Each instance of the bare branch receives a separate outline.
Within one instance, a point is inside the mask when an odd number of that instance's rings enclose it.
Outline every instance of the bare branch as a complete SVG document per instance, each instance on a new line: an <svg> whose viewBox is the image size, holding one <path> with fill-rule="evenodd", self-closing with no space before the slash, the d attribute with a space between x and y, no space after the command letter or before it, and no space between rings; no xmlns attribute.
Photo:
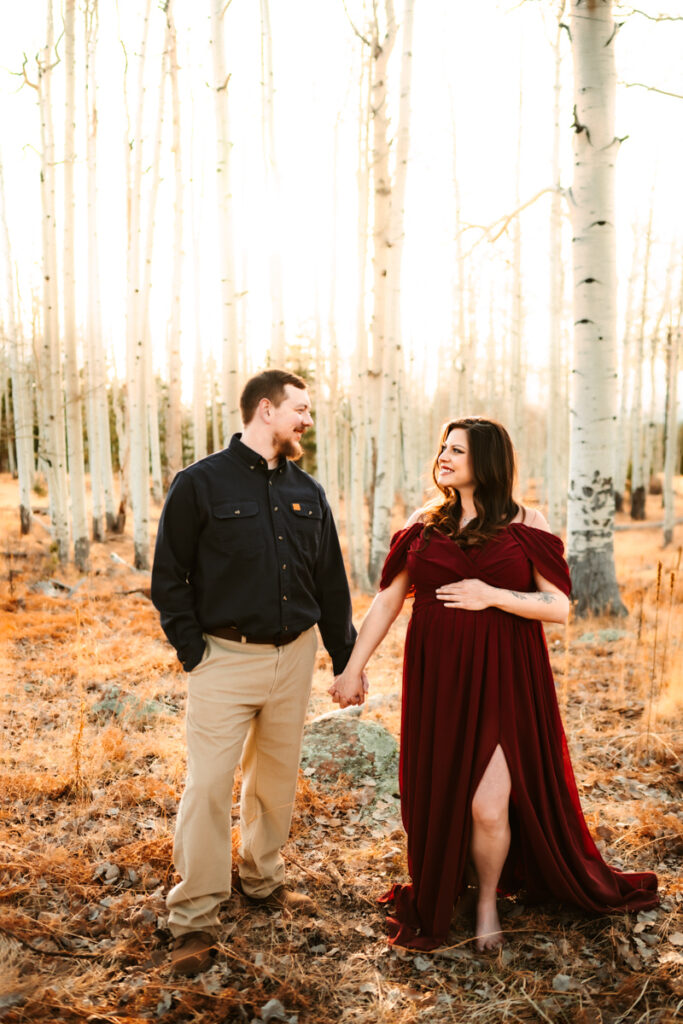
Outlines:
<svg viewBox="0 0 683 1024"><path fill-rule="evenodd" d="M461 233L471 230L478 230L482 232L481 237L476 241L465 255L469 256L478 245L485 240L492 243L498 240L505 231L513 219L520 215L523 211L535 203L544 195L550 193L557 193L563 196L567 195L566 190L552 185L541 190L509 214L502 216L488 226L472 224L465 225Z"/></svg>
<svg viewBox="0 0 683 1024"><path fill-rule="evenodd" d="M23 59L22 68L21 72L14 74L21 74L24 80L25 84L37 90L39 85L30 81L27 75L27 68L28 58L24 52Z"/></svg>
<svg viewBox="0 0 683 1024"><path fill-rule="evenodd" d="M626 16L639 15L649 20L656 22L670 22L683 21L683 16L662 14L653 15L639 9L628 7L620 8Z"/></svg>
<svg viewBox="0 0 683 1024"><path fill-rule="evenodd" d="M621 81L617 84L624 86L626 88L638 87L662 95L674 98L683 99L683 95L660 89L659 88L642 83L635 82L631 83Z"/></svg>
<svg viewBox="0 0 683 1024"><path fill-rule="evenodd" d="M354 33L361 41L365 45L370 46L372 45L371 41L364 37L362 33L358 30L356 26L352 20L347 7L346 0L342 0L342 4L348 20L351 27Z"/></svg>

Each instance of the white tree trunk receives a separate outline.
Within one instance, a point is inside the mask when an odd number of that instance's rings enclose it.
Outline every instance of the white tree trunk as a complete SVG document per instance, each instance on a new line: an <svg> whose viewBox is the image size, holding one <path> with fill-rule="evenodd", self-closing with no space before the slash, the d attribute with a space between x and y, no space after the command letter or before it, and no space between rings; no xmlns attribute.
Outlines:
<svg viewBox="0 0 683 1024"><path fill-rule="evenodd" d="M69 553L69 527L66 441L61 367L62 363L59 332L57 246L55 214L55 152L51 102L51 80L53 63L55 59L52 0L47 1L47 41L38 63L38 94L41 124L41 189L43 221L43 266L44 288L43 335L40 350L38 386L42 393L41 441L43 462L47 472L53 533L59 561L67 561Z"/></svg>
<svg viewBox="0 0 683 1024"><path fill-rule="evenodd" d="M9 346L9 366L12 384L12 405L16 454L16 467L19 481L20 499L19 511L21 533L26 534L30 531L32 519L31 504L31 490L34 474L33 435L33 419L28 370L16 312L11 246L6 210L3 164L0 158L0 226L2 230L2 242L4 247L6 304L8 318L7 331Z"/></svg>
<svg viewBox="0 0 683 1024"><path fill-rule="evenodd" d="M371 591L365 549L366 534L365 519L365 476L368 464L367 460L369 388L368 335L365 311L368 249L369 196L370 180L369 157L369 120L371 80L370 61L363 62L361 75L357 181L358 203L356 320L355 346L351 372L349 443L349 474L345 505L349 558L352 583L367 594Z"/></svg>
<svg viewBox="0 0 683 1024"><path fill-rule="evenodd" d="M85 465L83 435L82 400L76 340L75 257L75 201L74 178L75 148L75 20L76 0L65 0L64 15L64 51L66 79L63 176L64 198L63 280L66 404L66 419L68 450L68 461L75 563L82 573L88 569L90 544L88 530L85 479Z"/></svg>
<svg viewBox="0 0 683 1024"><path fill-rule="evenodd" d="M615 27L610 0L600 4L571 0L575 108L574 173L572 192L574 295L574 355L572 378L569 492L567 542L578 614L597 612L625 613L617 585L613 549L614 507L613 485L616 411L616 260L614 196L615 164L619 143L614 134L616 75L614 52Z"/></svg>
<svg viewBox="0 0 683 1024"><path fill-rule="evenodd" d="M270 255L269 274L270 278L271 326L270 361L274 367L284 367L286 359L286 337L283 294L281 199L275 140L274 85L272 46L272 36L270 23L269 0L260 0L261 19L262 113L263 145L266 185L266 200L268 212Z"/></svg>
<svg viewBox="0 0 683 1024"><path fill-rule="evenodd" d="M133 145L133 170L130 203L128 274L127 334L128 439L130 456L130 483L134 525L134 564L137 569L149 569L149 469L147 355L149 336L140 298L141 272L141 236L142 144L145 89L144 71L151 0L146 0L142 41L138 57L138 86L136 124Z"/></svg>
<svg viewBox="0 0 683 1024"><path fill-rule="evenodd" d="M381 376L379 422L374 487L369 562L369 581L376 583L389 545L400 444L398 398L401 351L400 299L400 280L403 243L403 212L409 141L410 91L412 61L412 33L414 0L405 0L395 179L392 184L389 161L390 153L389 117L387 106L388 82L388 63L396 38L396 29L393 0L385 0L386 24L385 35L373 65L372 111L373 115L374 265L374 308L372 326L373 359L381 357Z"/></svg>
<svg viewBox="0 0 683 1024"><path fill-rule="evenodd" d="M642 266L642 289L639 325L634 348L632 367L634 378L633 398L631 414L631 442L632 464L631 489L631 507L630 512L632 520L644 520L646 516L645 507L646 491L645 442L643 424L643 408L642 383L645 370L645 336L647 327L648 307L649 273L652 244L653 202L651 201Z"/></svg>
<svg viewBox="0 0 683 1024"><path fill-rule="evenodd" d="M105 529L116 530L117 517L115 508L106 367L102 335L97 204L97 144L98 122L96 72L96 49L98 29L98 0L88 0L85 7L85 98L87 145L87 197L88 279L86 333L89 454L93 508L92 513L93 539L104 540Z"/></svg>
<svg viewBox="0 0 683 1024"><path fill-rule="evenodd" d="M166 6L169 75L171 88L172 124L172 145L174 164L174 187L175 191L173 257L171 299L172 304L168 338L168 358L169 392L166 429L167 476L169 483L182 467L181 364L180 342L181 336L180 301L183 267L183 220L184 198L181 151L180 106L176 33L171 0Z"/></svg>
<svg viewBox="0 0 683 1024"><path fill-rule="evenodd" d="M556 533L564 526L566 508L566 462L560 454L567 447L564 443L568 427L565 389L563 385L563 312L564 280L562 256L562 215L560 187L561 95L561 59L562 19L564 14L565 0L558 5L558 21L554 47L555 69L553 115L552 182L556 189L551 198L549 252L549 291L550 295L549 350L549 381L546 424L547 428L546 459L547 505L549 524Z"/></svg>
<svg viewBox="0 0 683 1024"><path fill-rule="evenodd" d="M663 546L666 547L673 543L675 516L675 502L674 479L675 466L678 453L678 398L677 394L679 355L681 344L680 313L678 329L669 328L667 335L666 359L667 363L667 381L665 431L664 430L665 447L663 493L664 509Z"/></svg>
<svg viewBox="0 0 683 1024"><path fill-rule="evenodd" d="M239 392L238 336L236 300L234 242L230 158L232 146L229 129L228 74L226 68L224 33L224 16L227 9L224 0L209 0L210 5L214 103L216 134L216 156L217 224L220 260L222 327L222 365L221 384L223 432L226 444L233 432L240 429Z"/></svg>

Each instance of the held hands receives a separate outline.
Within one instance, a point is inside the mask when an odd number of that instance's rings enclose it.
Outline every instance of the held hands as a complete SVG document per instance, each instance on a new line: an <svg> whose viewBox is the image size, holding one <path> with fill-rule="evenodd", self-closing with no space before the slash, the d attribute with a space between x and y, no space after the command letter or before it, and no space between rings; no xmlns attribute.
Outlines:
<svg viewBox="0 0 683 1024"><path fill-rule="evenodd" d="M444 585L436 589L436 598L443 602L445 607L450 608L468 610L482 610L493 605L497 589L478 579L467 579Z"/></svg>
<svg viewBox="0 0 683 1024"><path fill-rule="evenodd" d="M369 682L365 670L359 674L351 673L347 670L335 678L328 691L334 702L339 704L341 709L351 706L364 704L365 696L369 689Z"/></svg>

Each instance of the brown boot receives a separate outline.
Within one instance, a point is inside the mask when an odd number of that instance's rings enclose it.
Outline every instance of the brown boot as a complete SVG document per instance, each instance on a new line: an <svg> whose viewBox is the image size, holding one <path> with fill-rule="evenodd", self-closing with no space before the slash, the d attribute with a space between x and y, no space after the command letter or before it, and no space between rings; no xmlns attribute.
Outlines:
<svg viewBox="0 0 683 1024"><path fill-rule="evenodd" d="M312 915L318 912L317 906L311 898L302 893L294 892L281 884L266 897L257 897L244 893L240 884L238 890L250 905L266 909L285 911L291 914L305 914Z"/></svg>
<svg viewBox="0 0 683 1024"><path fill-rule="evenodd" d="M171 968L174 973L186 976L192 976L202 973L212 966L216 951L216 945L214 937L210 933L203 931L192 931L176 937L173 943L170 959Z"/></svg>

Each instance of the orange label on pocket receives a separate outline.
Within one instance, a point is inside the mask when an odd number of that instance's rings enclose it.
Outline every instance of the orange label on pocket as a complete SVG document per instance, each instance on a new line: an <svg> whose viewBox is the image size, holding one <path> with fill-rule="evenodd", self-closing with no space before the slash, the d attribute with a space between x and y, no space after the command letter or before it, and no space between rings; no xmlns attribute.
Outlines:
<svg viewBox="0 0 683 1024"><path fill-rule="evenodd" d="M296 511L300 511L301 509L301 507L299 503L292 503L292 509Z"/></svg>

